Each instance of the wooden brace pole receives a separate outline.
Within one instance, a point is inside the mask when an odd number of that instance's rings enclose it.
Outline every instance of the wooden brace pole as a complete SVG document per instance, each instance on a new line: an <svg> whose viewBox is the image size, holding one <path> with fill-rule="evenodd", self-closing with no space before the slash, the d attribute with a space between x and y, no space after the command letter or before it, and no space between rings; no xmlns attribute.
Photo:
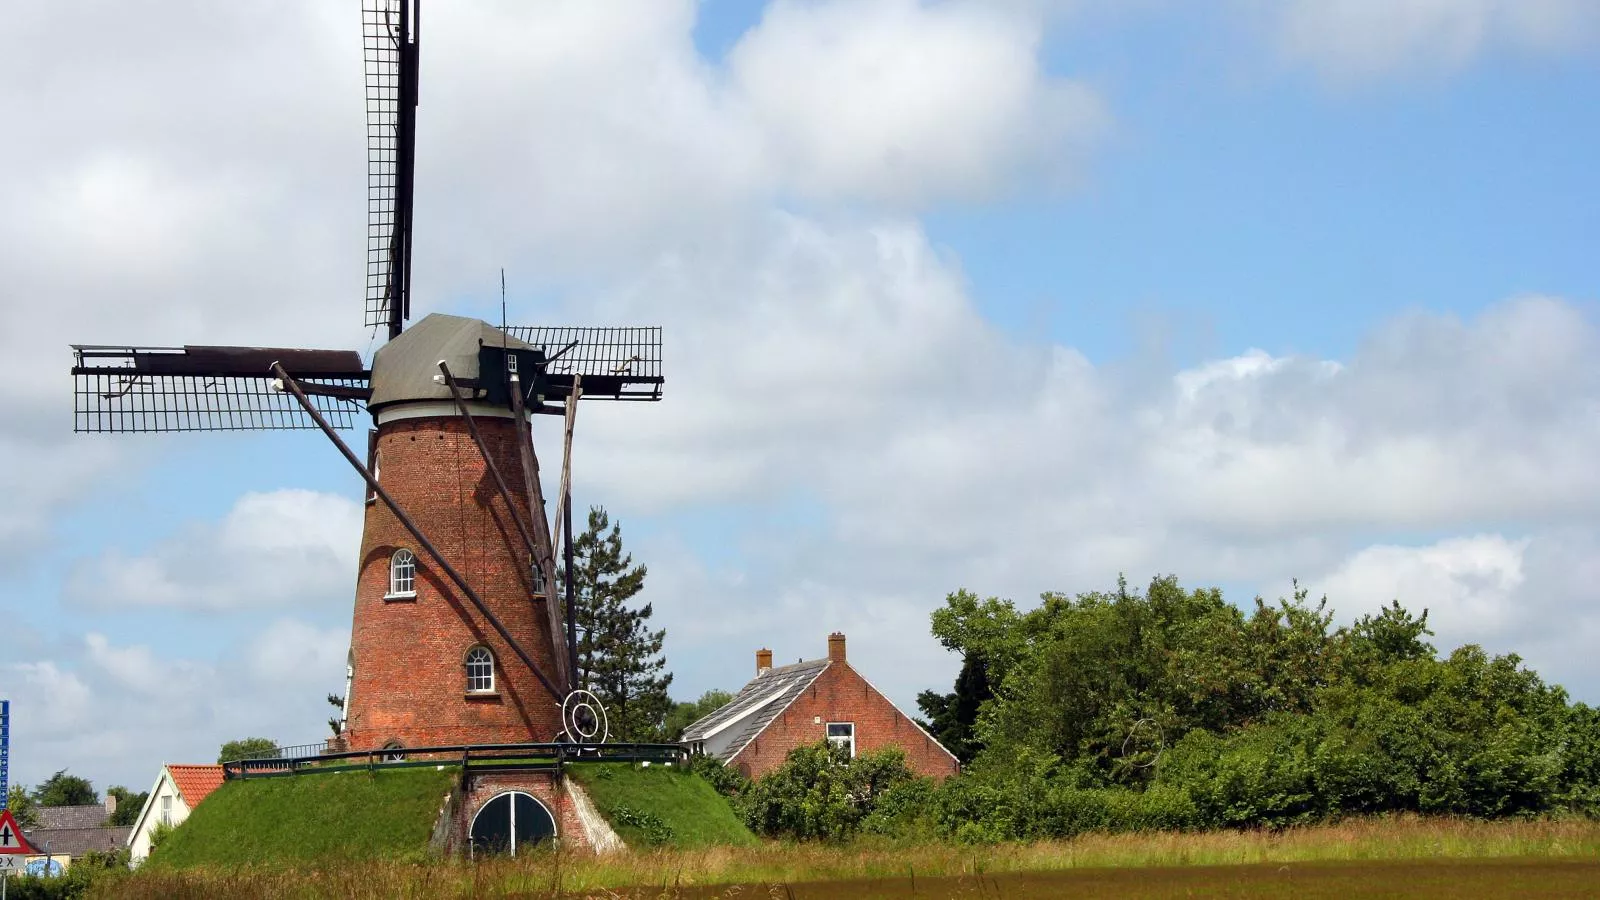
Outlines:
<svg viewBox="0 0 1600 900"><path fill-rule="evenodd" d="M503 624L465 580L355 455L314 406L295 380L275 361L272 370L283 388L291 392L313 420L366 482L368 486L385 504L445 575L449 578L543 685L559 705L565 697L540 669L529 654L512 636Z"/></svg>

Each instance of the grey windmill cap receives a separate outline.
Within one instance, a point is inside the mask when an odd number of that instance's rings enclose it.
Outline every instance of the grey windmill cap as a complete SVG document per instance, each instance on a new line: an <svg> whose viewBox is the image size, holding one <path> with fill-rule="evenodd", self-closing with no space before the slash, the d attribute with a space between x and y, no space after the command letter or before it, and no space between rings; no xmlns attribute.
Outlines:
<svg viewBox="0 0 1600 900"><path fill-rule="evenodd" d="M451 401L448 386L435 381L440 360L446 361L453 375L459 379L477 378L479 374L478 352L481 344L527 350L534 347L478 319L434 313L423 318L377 351L372 363L370 410L375 412L387 405L409 402Z"/></svg>

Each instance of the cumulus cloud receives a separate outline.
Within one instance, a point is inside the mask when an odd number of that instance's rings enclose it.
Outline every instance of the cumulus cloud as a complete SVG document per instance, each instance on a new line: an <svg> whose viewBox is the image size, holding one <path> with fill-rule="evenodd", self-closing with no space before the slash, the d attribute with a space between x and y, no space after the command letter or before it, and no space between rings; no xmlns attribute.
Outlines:
<svg viewBox="0 0 1600 900"><path fill-rule="evenodd" d="M220 523L193 523L177 536L162 541L147 553L133 555L113 546L98 557L80 560L70 573L63 594L68 603L101 610L145 606L204 611L245 610L263 604L278 606L309 605L345 601L352 590L363 515L362 505L345 497L293 489L243 495Z"/></svg>
<svg viewBox="0 0 1600 900"><path fill-rule="evenodd" d="M1486 53L1501 51L1544 55L1564 52L1592 43L1600 34L1600 9L1586 0L1294 0L1284 3L1254 4L1272 22L1280 50L1289 60L1308 65L1338 80L1365 80L1395 73L1456 70Z"/></svg>
<svg viewBox="0 0 1600 900"><path fill-rule="evenodd" d="M1518 521L1549 529L1585 522L1600 506L1600 480L1587 460L1600 440L1600 380L1586 363L1600 348L1600 331L1585 309L1554 297L1513 297L1469 319L1415 311L1380 324L1348 359L1277 356L1258 349L1180 369L1149 359L1143 369L1093 363L1069 347L1021 343L996 333L971 306L959 268L910 222L868 227L783 216L718 248L668 259L606 301L621 310L656 301L700 321L674 356L671 403L648 409L586 409L578 443L578 490L626 513L668 514L749 502L765 512L741 514L731 540L739 566L710 568L665 545L650 549L656 608L676 640L674 653L715 683L738 684L747 672L731 641L758 647L775 634L796 635L888 615L896 660L920 659L932 668L896 667L883 684L905 702L940 664L926 650L926 612L957 586L1026 599L1040 591L1107 588L1119 570L1137 579L1169 570L1188 580L1247 587L1332 570L1378 534L1429 532L1475 535ZM1537 630L1496 632L1532 644L1559 633L1553 618ZM1464 607L1439 614L1485 623L1484 610ZM1501 595L1520 599L1526 589L1504 574ZM1577 683L1600 684L1597 671L1573 675Z"/></svg>
<svg viewBox="0 0 1600 900"><path fill-rule="evenodd" d="M1415 613L1427 608L1437 647L1446 652L1462 644L1477 643L1492 653L1515 652L1548 679L1563 684L1592 701L1600 684L1600 668L1593 663L1589 649L1600 636L1600 615L1592 601L1594 578L1600 574L1600 533L1588 527L1566 527L1515 537L1492 533L1448 538L1431 543L1374 545L1360 549L1329 572L1303 581L1310 590L1328 595L1343 619L1374 612L1394 598Z"/></svg>
<svg viewBox="0 0 1600 900"><path fill-rule="evenodd" d="M0 679L13 700L13 783L35 784L60 767L94 779L99 789L118 783L142 790L154 777L158 766L166 762L211 763L223 742L247 736L265 736L286 744L319 741L329 709L322 700L326 692L343 690L343 658L349 637L348 627L323 629L295 619L279 619L254 635L220 647L216 658L193 656L174 646L125 643L92 631L51 659L0 664Z"/></svg>
<svg viewBox="0 0 1600 900"><path fill-rule="evenodd" d="M814 3L779 0L731 52L729 62L735 90L755 118L775 168L794 189L809 196L883 199L903 203L948 197L987 197L1022 175L1064 174L1105 126L1105 113L1096 94L1084 85L1043 75L1038 59L1042 22L1005 5L884 0Z"/></svg>

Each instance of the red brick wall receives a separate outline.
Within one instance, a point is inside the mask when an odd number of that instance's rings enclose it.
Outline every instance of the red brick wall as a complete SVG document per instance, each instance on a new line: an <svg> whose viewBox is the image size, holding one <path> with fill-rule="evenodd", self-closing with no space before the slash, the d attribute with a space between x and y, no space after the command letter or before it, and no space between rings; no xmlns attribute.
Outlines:
<svg viewBox="0 0 1600 900"><path fill-rule="evenodd" d="M373 749L395 739L408 746L553 740L560 729L558 702L415 541L381 500L367 506L351 638L355 664L346 734L352 749ZM461 574L552 681L557 678L553 662L555 647L542 601L533 600L524 545L477 448L459 417L396 420L378 428L379 481ZM512 419L479 417L478 426L517 502L527 509ZM496 696L467 696L464 655L479 642L493 650L496 666ZM386 600L391 555L400 547L411 549L417 560L416 599Z"/></svg>
<svg viewBox="0 0 1600 900"><path fill-rule="evenodd" d="M454 838L449 847L450 852L465 853L470 842L470 827L473 818L486 802L507 791L522 791L535 797L550 811L556 822L557 837L564 848L589 847L584 831L566 791L555 775L547 773L506 773L469 776L470 783L461 802L456 805Z"/></svg>
<svg viewBox="0 0 1600 900"><path fill-rule="evenodd" d="M800 697L732 760L732 764L749 777L759 777L780 765L791 749L824 740L828 722L854 722L857 754L898 746L905 752L909 768L918 775L943 778L958 772L959 762L872 686L845 661L834 661Z"/></svg>

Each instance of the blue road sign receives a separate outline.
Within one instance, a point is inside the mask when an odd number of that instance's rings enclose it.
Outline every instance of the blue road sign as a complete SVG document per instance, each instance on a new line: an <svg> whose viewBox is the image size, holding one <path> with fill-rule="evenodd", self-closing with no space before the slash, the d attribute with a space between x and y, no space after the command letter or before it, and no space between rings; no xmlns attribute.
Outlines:
<svg viewBox="0 0 1600 900"><path fill-rule="evenodd" d="M0 810L7 809L9 795L8 776L9 750L9 700L0 700Z"/></svg>

